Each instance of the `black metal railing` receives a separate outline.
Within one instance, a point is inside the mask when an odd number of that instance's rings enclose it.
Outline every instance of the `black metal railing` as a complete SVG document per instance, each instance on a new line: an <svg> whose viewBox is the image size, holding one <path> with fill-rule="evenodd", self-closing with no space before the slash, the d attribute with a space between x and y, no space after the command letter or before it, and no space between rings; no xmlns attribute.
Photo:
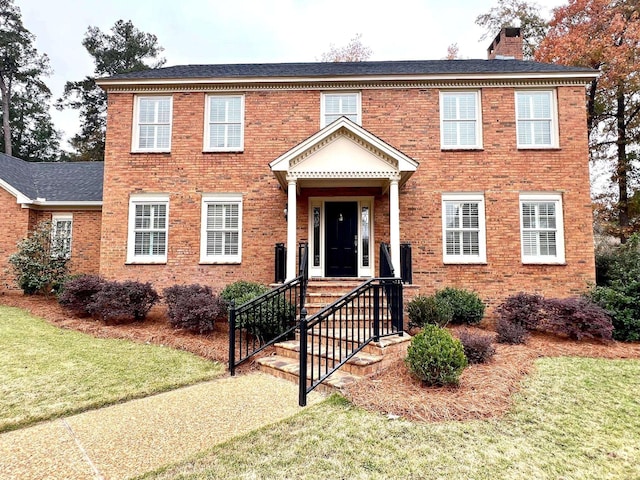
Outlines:
<svg viewBox="0 0 640 480"><path fill-rule="evenodd" d="M299 276L239 306L231 304L229 308L229 368L231 376L235 374L235 368L267 347L286 338L292 337L294 331L298 326L297 320L304 308L307 284L308 245L302 242L299 247Z"/></svg>
<svg viewBox="0 0 640 480"><path fill-rule="evenodd" d="M412 248L411 243L400 243L400 252L401 276L403 283L408 284L412 284Z"/></svg>
<svg viewBox="0 0 640 480"><path fill-rule="evenodd" d="M377 341L382 337L397 334L403 335L403 302L402 281L398 278L374 278L361 285L308 319L306 317L306 310L302 310L299 324L300 348L300 356L299 405L305 407L307 394L371 342Z"/></svg>

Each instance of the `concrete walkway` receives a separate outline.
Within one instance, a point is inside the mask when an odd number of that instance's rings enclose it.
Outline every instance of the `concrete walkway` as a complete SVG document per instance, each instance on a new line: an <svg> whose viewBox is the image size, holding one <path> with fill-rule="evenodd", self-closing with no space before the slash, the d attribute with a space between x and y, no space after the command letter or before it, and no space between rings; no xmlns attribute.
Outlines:
<svg viewBox="0 0 640 480"><path fill-rule="evenodd" d="M289 417L302 410L298 405L298 387L292 383L260 373L254 373L235 377L227 377L153 396L91 411L0 435L0 479L106 479L110 480L123 479L142 474L162 466L183 460L199 452L237 436ZM308 399L309 406L324 398L314 392Z"/></svg>

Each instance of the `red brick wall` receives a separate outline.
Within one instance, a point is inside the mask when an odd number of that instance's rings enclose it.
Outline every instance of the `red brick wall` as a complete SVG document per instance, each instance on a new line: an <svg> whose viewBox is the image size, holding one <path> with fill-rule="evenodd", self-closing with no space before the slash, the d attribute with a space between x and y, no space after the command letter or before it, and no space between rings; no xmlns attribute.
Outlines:
<svg viewBox="0 0 640 480"><path fill-rule="evenodd" d="M362 126L420 163L418 170L400 192L401 240L413 244L414 280L425 294L450 284L476 290L493 304L508 294L523 290L561 296L582 291L594 277L594 268L583 87L558 87L560 148L551 150L516 150L514 88L484 88L482 92L483 151L441 151L440 146L439 119L439 93L437 89L387 89L362 91ZM273 280L273 249L275 242L286 242L286 223L283 217L286 196L268 167L269 162L319 130L320 91L249 91L245 98L245 150L242 154L202 153L205 93L176 93L173 97L173 129L171 154L130 154L133 94L110 93L105 174L101 257L101 273L110 278L149 280L161 287L174 283L200 282L219 288L236 279ZM566 266L523 265L520 258L519 193L533 191L562 192L564 209ZM442 192L485 192L488 261L486 265L444 265L442 259L441 198ZM201 194L214 192L243 193L243 261L241 265L199 265L200 217ZM130 193L170 193L168 263L164 265L126 265L128 199ZM376 258L378 242L388 240L388 193L375 192ZM308 197L318 194L304 188L298 199L298 240L307 239ZM336 195L345 195L345 190L335 191Z"/></svg>
<svg viewBox="0 0 640 480"><path fill-rule="evenodd" d="M26 234L28 230L29 220L29 210L21 208L16 202L16 198L1 187L0 190L0 290L11 289L16 289L15 280L8 261L8 257L17 251L17 244Z"/></svg>

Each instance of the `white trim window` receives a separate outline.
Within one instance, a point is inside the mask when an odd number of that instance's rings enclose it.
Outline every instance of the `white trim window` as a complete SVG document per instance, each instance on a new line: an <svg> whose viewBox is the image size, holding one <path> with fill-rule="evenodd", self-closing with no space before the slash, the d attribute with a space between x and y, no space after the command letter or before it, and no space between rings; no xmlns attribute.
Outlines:
<svg viewBox="0 0 640 480"><path fill-rule="evenodd" d="M131 195L129 206L129 222L127 263L166 263L168 246L169 195L142 195Z"/></svg>
<svg viewBox="0 0 640 480"><path fill-rule="evenodd" d="M242 151L244 146L244 95L208 95L205 110L205 114L204 151Z"/></svg>
<svg viewBox="0 0 640 480"><path fill-rule="evenodd" d="M444 263L486 263L486 241L484 195L480 193L471 193L467 194L442 194L443 258Z"/></svg>
<svg viewBox="0 0 640 480"><path fill-rule="evenodd" d="M562 198L560 194L520 194L521 247L522 259L523 263L565 263L563 223Z"/></svg>
<svg viewBox="0 0 640 480"><path fill-rule="evenodd" d="M323 93L321 101L321 129L343 116L345 116L355 123L361 125L361 92L341 92L339 93Z"/></svg>
<svg viewBox="0 0 640 480"><path fill-rule="evenodd" d="M172 96L136 96L134 107L134 128L132 150L135 152L169 152L171 147L172 113Z"/></svg>
<svg viewBox="0 0 640 480"><path fill-rule="evenodd" d="M518 91L515 93L516 103L516 110L517 144L518 148L553 148L558 146L557 123L557 114L555 94L553 90L545 90L543 91Z"/></svg>
<svg viewBox="0 0 640 480"><path fill-rule="evenodd" d="M446 91L440 93L441 131L441 149L478 149L482 148L481 118L480 91Z"/></svg>
<svg viewBox="0 0 640 480"><path fill-rule="evenodd" d="M52 257L62 257L67 259L71 257L72 239L72 234L73 214L69 213L53 213L51 223L51 253Z"/></svg>
<svg viewBox="0 0 640 480"><path fill-rule="evenodd" d="M227 195L205 195L202 200L201 219L201 252L200 259L201 263L240 263L242 251L242 197L238 194L229 194Z"/></svg>

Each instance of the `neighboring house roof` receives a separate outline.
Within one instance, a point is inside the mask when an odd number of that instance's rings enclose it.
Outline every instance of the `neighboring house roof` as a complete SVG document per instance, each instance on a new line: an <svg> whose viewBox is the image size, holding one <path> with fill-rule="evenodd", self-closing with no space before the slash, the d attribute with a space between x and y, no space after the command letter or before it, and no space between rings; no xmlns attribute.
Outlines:
<svg viewBox="0 0 640 480"><path fill-rule="evenodd" d="M477 60L424 60L402 61L328 62L300 63L233 64L195 65L182 65L118 74L102 79L97 83L104 83L120 80L171 79L242 78L248 79L267 78L314 78L350 76L365 77L369 76L426 75L508 74L581 73L595 75L596 71L589 68L561 66L562 65L529 61L496 59L496 60Z"/></svg>
<svg viewBox="0 0 640 480"><path fill-rule="evenodd" d="M46 205L53 204L98 203L102 201L103 179L103 162L27 162L11 156L0 154L0 185L15 196L20 203L30 203Z"/></svg>

